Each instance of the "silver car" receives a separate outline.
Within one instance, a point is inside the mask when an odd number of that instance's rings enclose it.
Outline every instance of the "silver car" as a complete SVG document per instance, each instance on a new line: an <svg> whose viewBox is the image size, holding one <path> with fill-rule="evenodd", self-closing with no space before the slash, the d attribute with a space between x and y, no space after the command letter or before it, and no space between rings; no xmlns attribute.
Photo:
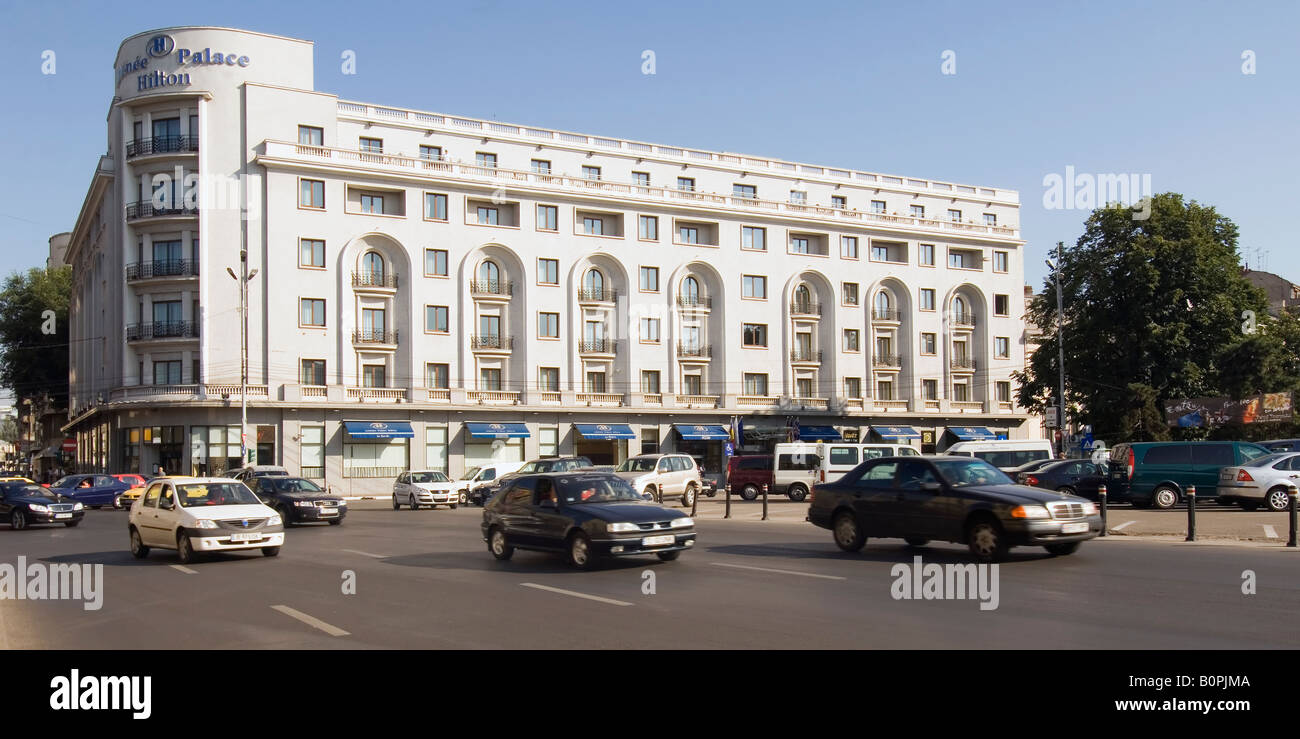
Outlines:
<svg viewBox="0 0 1300 739"><path fill-rule="evenodd" d="M656 503L662 503L665 498L680 497L683 507L690 507L703 488L700 472L693 458L686 454L648 454L629 458L616 468L615 474L627 481L638 491L650 496Z"/></svg>

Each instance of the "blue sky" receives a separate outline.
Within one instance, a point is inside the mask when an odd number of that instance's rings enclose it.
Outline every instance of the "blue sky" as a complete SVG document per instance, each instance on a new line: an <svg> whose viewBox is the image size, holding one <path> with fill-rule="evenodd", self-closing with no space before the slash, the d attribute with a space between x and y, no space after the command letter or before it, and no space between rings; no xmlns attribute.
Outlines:
<svg viewBox="0 0 1300 739"><path fill-rule="evenodd" d="M1269 269L1300 282L1294 211L1300 161L1297 151L1300 2L1201 3L881 2L827 3L753 2L403 2L39 3L0 0L0 71L5 97L0 120L5 145L0 181L0 274L44 263L50 233L71 229L98 155L105 151L105 118L112 93L112 62L120 40L139 31L175 25L230 26L314 40L317 89L360 100L628 138L1019 190L1028 280L1038 288L1045 272L1041 259L1057 240L1075 241L1086 212L1043 208L1044 177L1073 166L1077 173L1148 173L1155 191L1173 190L1214 206L1240 226L1242 251L1256 267L1262 249ZM347 49L357 52L357 75L342 75L339 56ZM42 52L56 51L57 74L41 75ZM641 75L641 53L655 51L656 75ZM955 52L956 75L941 74L944 50ZM1242 74L1244 50L1255 52L1255 75Z"/></svg>

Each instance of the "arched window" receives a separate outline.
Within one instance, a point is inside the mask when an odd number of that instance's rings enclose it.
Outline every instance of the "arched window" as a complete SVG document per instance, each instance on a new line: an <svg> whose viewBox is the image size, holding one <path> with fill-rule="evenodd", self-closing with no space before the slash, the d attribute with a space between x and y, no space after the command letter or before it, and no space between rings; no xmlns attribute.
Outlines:
<svg viewBox="0 0 1300 739"><path fill-rule="evenodd" d="M801 284L796 287L793 296L793 301L797 307L801 308L805 312L811 309L812 303L811 292L806 284Z"/></svg>
<svg viewBox="0 0 1300 739"><path fill-rule="evenodd" d="M478 279L486 289L493 290L498 286L500 275L499 267L492 260L486 260L480 264Z"/></svg>
<svg viewBox="0 0 1300 739"><path fill-rule="evenodd" d="M961 295L954 297L952 304L952 309L954 316L961 318L968 317L970 314L968 309L966 300Z"/></svg>
<svg viewBox="0 0 1300 739"><path fill-rule="evenodd" d="M594 268L588 271L584 276L583 285L589 296L596 297L602 297L604 289L604 278L602 273L598 270Z"/></svg>
<svg viewBox="0 0 1300 739"><path fill-rule="evenodd" d="M372 281L371 284L382 283L384 275L384 260L379 253L371 251L365 254L362 261L362 272L368 279Z"/></svg>
<svg viewBox="0 0 1300 739"><path fill-rule="evenodd" d="M698 280L692 276L687 276L682 283L682 296L688 305L693 305L698 302L700 295L700 290Z"/></svg>
<svg viewBox="0 0 1300 739"><path fill-rule="evenodd" d="M874 306L875 318L880 319L886 319L890 317L891 305L891 300L889 292L881 289L876 295L874 299Z"/></svg>

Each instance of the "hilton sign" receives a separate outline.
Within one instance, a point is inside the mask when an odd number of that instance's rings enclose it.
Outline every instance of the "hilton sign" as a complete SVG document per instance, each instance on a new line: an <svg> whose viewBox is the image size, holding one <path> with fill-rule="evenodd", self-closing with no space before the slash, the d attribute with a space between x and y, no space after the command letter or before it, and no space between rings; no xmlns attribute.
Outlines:
<svg viewBox="0 0 1300 739"><path fill-rule="evenodd" d="M138 56L133 60L117 67L115 80L119 85L123 78L132 72L143 72L137 76L137 92L163 87L189 86L191 81L189 72L183 70L188 67L217 66L248 68L250 61L249 57L235 52L214 52L210 47L198 51L182 48L176 50L173 38L165 34L152 37L146 44L147 56ZM166 72L160 70L148 71L151 59L163 59L173 54L180 71Z"/></svg>

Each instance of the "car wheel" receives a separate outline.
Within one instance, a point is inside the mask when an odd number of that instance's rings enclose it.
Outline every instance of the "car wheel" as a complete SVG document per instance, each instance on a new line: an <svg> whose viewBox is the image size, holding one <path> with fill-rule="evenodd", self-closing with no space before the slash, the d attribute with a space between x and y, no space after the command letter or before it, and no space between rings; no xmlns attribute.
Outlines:
<svg viewBox="0 0 1300 739"><path fill-rule="evenodd" d="M292 508L285 506L278 509L282 519L283 525L286 529L293 525L292 516Z"/></svg>
<svg viewBox="0 0 1300 739"><path fill-rule="evenodd" d="M682 507L690 507L694 503L697 491L694 485L688 485L682 497L681 503Z"/></svg>
<svg viewBox="0 0 1300 739"><path fill-rule="evenodd" d="M80 522L81 521L67 521L69 522L65 522L65 526L69 528L72 528L77 526Z"/></svg>
<svg viewBox="0 0 1300 739"><path fill-rule="evenodd" d="M657 553L658 558L663 561L674 561L678 559L681 553L681 550L675 550L673 551L666 551Z"/></svg>
<svg viewBox="0 0 1300 739"><path fill-rule="evenodd" d="M328 524L332 526L336 526L341 524L343 520L335 518L337 519L332 519L328 521Z"/></svg>
<svg viewBox="0 0 1300 739"><path fill-rule="evenodd" d="M591 549L589 538L583 532L577 532L570 536L567 549L568 559L573 566L586 570L593 569L596 559Z"/></svg>
<svg viewBox="0 0 1300 739"><path fill-rule="evenodd" d="M1069 542L1046 545L1045 548L1049 553L1055 556L1066 556L1074 553L1079 548L1080 542Z"/></svg>
<svg viewBox="0 0 1300 739"><path fill-rule="evenodd" d="M120 495L119 497L114 498L113 507L115 510L119 510L122 508Z"/></svg>
<svg viewBox="0 0 1300 739"><path fill-rule="evenodd" d="M459 495L459 504L464 505L468 504L468 495L462 491Z"/></svg>
<svg viewBox="0 0 1300 739"><path fill-rule="evenodd" d="M392 506L394 510L399 510L401 505L395 493L392 497Z"/></svg>
<svg viewBox="0 0 1300 739"><path fill-rule="evenodd" d="M1288 511L1290 506L1290 497L1285 488L1279 487L1269 491L1266 497L1266 504L1269 509L1276 512Z"/></svg>
<svg viewBox="0 0 1300 739"><path fill-rule="evenodd" d="M137 529L133 527L129 531L130 551L135 558L140 559L147 557L150 551L149 547L144 545Z"/></svg>
<svg viewBox="0 0 1300 739"><path fill-rule="evenodd" d="M1248 512L1252 512L1257 511L1260 505L1258 502L1250 501L1244 501L1239 503L1240 508L1244 511Z"/></svg>
<svg viewBox="0 0 1300 739"><path fill-rule="evenodd" d="M740 496L743 500L750 501L757 499L760 491L756 485L751 484L747 484L740 490Z"/></svg>
<svg viewBox="0 0 1300 739"><path fill-rule="evenodd" d="M905 541L908 546L915 547L921 547L927 545L930 541L929 539L918 537L905 537Z"/></svg>
<svg viewBox="0 0 1300 739"><path fill-rule="evenodd" d="M411 495L409 499L409 506L411 510L419 510L419 505L414 495Z"/></svg>
<svg viewBox="0 0 1300 739"><path fill-rule="evenodd" d="M451 503L448 507L453 510L457 508L458 504L459 503Z"/></svg>
<svg viewBox="0 0 1300 739"><path fill-rule="evenodd" d="M1005 555L1009 547L1000 525L993 521L986 519L975 521L969 528L967 534L968 546L972 554L980 563L990 563L1000 561Z"/></svg>
<svg viewBox="0 0 1300 739"><path fill-rule="evenodd" d="M177 551L178 559L181 564L190 564L194 559L194 554L189 537L181 533L177 538Z"/></svg>
<svg viewBox="0 0 1300 739"><path fill-rule="evenodd" d="M647 487L644 491L643 495L649 495L652 502L657 503L661 502L657 493L656 487L652 485Z"/></svg>
<svg viewBox="0 0 1300 739"><path fill-rule="evenodd" d="M1153 494L1152 503L1155 508L1165 510L1173 508L1178 503L1178 493L1174 488L1167 486L1161 486L1155 490Z"/></svg>
<svg viewBox="0 0 1300 739"><path fill-rule="evenodd" d="M262 547L261 550L262 554L266 557L273 557L277 556L280 552L281 547L277 546L272 546L268 547Z"/></svg>
<svg viewBox="0 0 1300 739"><path fill-rule="evenodd" d="M792 484L787 492L789 499L795 502L801 502L807 497L808 491L806 487L801 484Z"/></svg>
<svg viewBox="0 0 1300 739"><path fill-rule="evenodd" d="M16 508L12 511L10 525L13 530L21 530L27 528L28 524L26 520L26 516L25 512Z"/></svg>
<svg viewBox="0 0 1300 739"><path fill-rule="evenodd" d="M1078 494L1075 489L1069 486L1062 486L1058 488L1057 487L1056 492L1063 495L1067 495L1074 496Z"/></svg>
<svg viewBox="0 0 1300 739"><path fill-rule="evenodd" d="M489 531L488 544L489 550L497 560L509 560L512 556L514 552L514 547L508 544L503 530L499 527L494 527Z"/></svg>
<svg viewBox="0 0 1300 739"><path fill-rule="evenodd" d="M835 542L840 549L847 552L858 552L863 548L866 542L866 537L855 515L847 511L839 514L835 519L833 525L833 531Z"/></svg>

